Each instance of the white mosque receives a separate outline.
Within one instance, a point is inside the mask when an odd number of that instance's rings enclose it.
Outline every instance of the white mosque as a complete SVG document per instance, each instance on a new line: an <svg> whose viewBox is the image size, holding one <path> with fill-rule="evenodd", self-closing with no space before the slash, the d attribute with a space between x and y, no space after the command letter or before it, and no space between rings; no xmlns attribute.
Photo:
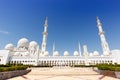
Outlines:
<svg viewBox="0 0 120 80"><path fill-rule="evenodd" d="M101 63L116 63L120 64L120 50L114 49L116 50L111 50L110 51L109 46L106 40L104 32L102 28L102 25L98 17L97 18L97 25L99 30L99 34L101 41L102 48L103 52L103 54L99 54L99 52L98 51L94 51L91 53L90 54L87 50L87 46L85 45L83 45L83 54L81 51L80 43L78 47L79 49L79 51L74 51L73 56L70 56L68 51L64 51L64 52L63 56L60 56L58 51L55 50L55 44L53 44L53 55L50 56L48 51L46 49L47 42L47 38L48 32L47 34L48 23L48 19L46 18L44 26L43 38L41 48L40 48L39 44L35 41L29 41L28 39L24 38L20 39L17 44L17 46L14 46L14 45L10 43L6 45L4 50L0 50L0 64L4 64L11 63L19 64L20 63L26 65L41 65L46 64L52 66L64 66L81 65L93 65Z"/></svg>

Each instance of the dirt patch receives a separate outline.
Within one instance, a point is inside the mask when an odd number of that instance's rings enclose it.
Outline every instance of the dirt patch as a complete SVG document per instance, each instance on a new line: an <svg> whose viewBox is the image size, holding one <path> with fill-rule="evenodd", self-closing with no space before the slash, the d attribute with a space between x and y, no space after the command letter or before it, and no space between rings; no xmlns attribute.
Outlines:
<svg viewBox="0 0 120 80"><path fill-rule="evenodd" d="M115 73L114 71L101 70L101 74L105 76L110 76L116 78Z"/></svg>

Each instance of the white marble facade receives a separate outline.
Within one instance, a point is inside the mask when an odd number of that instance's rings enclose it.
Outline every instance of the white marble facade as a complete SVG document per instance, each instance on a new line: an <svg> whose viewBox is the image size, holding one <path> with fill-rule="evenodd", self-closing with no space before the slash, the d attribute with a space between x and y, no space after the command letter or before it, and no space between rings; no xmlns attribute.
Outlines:
<svg viewBox="0 0 120 80"><path fill-rule="evenodd" d="M53 55L49 55L49 53L50 52L46 51L47 39L47 35L48 35L47 31L48 23L48 19L46 18L45 24L44 26L43 39L41 47L39 45L36 41L29 41L28 39L24 38L20 39L17 44L17 46L15 46L11 43L10 43L6 45L4 50L0 50L0 64L14 63L18 64L21 63L25 65L36 65L45 64L53 66L68 66L84 64L87 65L92 65L102 63L116 63L120 64L120 50L111 50L110 51L109 46L106 40L104 32L102 28L102 25L98 17L97 18L97 22L99 31L99 35L101 40L102 50L103 48L103 54L99 54L99 52L97 51L93 51L92 53L87 51L87 46L85 45L83 45L83 52L81 52L80 43L79 45L79 49L78 51L74 51L73 55L69 55L69 53L68 51L64 51L63 56L60 56L58 51L55 50L55 43L53 46Z"/></svg>

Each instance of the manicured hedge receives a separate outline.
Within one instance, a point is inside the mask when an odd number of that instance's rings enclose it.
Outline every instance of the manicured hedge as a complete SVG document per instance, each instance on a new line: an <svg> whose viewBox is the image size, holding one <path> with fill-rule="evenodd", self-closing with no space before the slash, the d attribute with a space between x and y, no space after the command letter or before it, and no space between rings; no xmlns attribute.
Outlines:
<svg viewBox="0 0 120 80"><path fill-rule="evenodd" d="M99 64L98 67L99 70L105 70L116 71L120 71L120 65L114 64L115 65L111 64Z"/></svg>
<svg viewBox="0 0 120 80"><path fill-rule="evenodd" d="M22 65L3 65L1 66L0 64L0 72L10 71L19 70L26 70L28 66Z"/></svg>
<svg viewBox="0 0 120 80"><path fill-rule="evenodd" d="M98 65L73 65L75 66L70 66L73 67L96 67Z"/></svg>
<svg viewBox="0 0 120 80"><path fill-rule="evenodd" d="M10 67L10 65L0 65L0 67Z"/></svg>

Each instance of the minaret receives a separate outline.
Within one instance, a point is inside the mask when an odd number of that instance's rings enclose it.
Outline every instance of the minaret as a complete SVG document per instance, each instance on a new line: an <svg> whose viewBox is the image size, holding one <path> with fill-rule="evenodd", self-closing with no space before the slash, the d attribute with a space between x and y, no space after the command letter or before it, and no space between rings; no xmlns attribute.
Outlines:
<svg viewBox="0 0 120 80"><path fill-rule="evenodd" d="M89 65L88 58L88 54L87 45L83 45L83 52L85 60L85 65Z"/></svg>
<svg viewBox="0 0 120 80"><path fill-rule="evenodd" d="M97 23L99 31L99 33L101 41L102 48L103 50L103 54L105 55L109 55L110 54L110 50L107 42L104 34L105 34L102 28L102 25L98 17L97 18Z"/></svg>
<svg viewBox="0 0 120 80"><path fill-rule="evenodd" d="M79 41L78 46L79 55L82 56L81 52L81 48L80 43Z"/></svg>
<svg viewBox="0 0 120 80"><path fill-rule="evenodd" d="M55 41L53 44L53 54L54 56L55 48Z"/></svg>
<svg viewBox="0 0 120 80"><path fill-rule="evenodd" d="M37 51L36 49L37 56L36 61L36 65L39 65L39 46L37 46Z"/></svg>
<svg viewBox="0 0 120 80"><path fill-rule="evenodd" d="M83 53L85 58L89 57L88 56L88 54L87 45L83 45Z"/></svg>
<svg viewBox="0 0 120 80"><path fill-rule="evenodd" d="M42 44L41 51L42 54L43 56L46 51L47 39L48 31L47 33L48 23L48 19L47 16L45 22L44 27L44 31L43 34L42 32L43 36Z"/></svg>

